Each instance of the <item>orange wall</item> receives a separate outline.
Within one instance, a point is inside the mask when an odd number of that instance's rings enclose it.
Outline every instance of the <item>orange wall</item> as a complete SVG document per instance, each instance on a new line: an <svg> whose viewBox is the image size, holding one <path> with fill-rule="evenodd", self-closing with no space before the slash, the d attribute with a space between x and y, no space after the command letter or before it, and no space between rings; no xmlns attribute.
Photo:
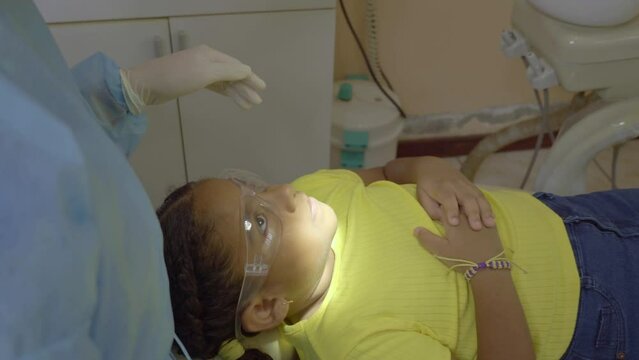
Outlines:
<svg viewBox="0 0 639 360"><path fill-rule="evenodd" d="M430 0L377 0L377 9L379 58L385 73L393 84L407 113L417 115L439 113L460 113L476 111L482 108L535 102L531 89L526 79L522 62L518 59L509 59L502 55L499 41L500 31L509 28L511 0L480 1L462 0L452 1ZM366 68L338 4L335 64L335 79L342 79L346 73L366 73ZM343 0L360 38L366 39L365 0ZM561 90L551 91L551 100L566 100L570 96Z"/></svg>

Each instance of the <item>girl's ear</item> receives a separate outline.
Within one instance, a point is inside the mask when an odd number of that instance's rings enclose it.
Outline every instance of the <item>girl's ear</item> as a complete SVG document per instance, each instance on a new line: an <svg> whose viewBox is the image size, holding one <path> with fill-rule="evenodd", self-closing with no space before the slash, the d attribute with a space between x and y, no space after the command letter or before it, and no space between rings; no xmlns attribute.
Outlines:
<svg viewBox="0 0 639 360"><path fill-rule="evenodd" d="M267 298L258 296L252 300L242 313L242 326L245 331L252 332L259 332L274 328L284 321L289 311L289 301L280 297L275 297Z"/></svg>

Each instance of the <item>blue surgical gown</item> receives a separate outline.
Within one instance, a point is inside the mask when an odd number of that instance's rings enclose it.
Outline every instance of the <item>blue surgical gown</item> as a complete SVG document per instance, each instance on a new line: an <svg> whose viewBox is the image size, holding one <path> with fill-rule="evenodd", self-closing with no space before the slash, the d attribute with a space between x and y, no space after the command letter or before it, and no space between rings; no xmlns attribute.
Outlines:
<svg viewBox="0 0 639 360"><path fill-rule="evenodd" d="M167 359L172 341L173 326L161 231L152 206L140 182L127 162L126 154L132 150L145 129L145 118L130 115L123 97L117 65L101 54L93 56L70 71L39 13L30 0L2 0L0 4L0 359L26 358L31 359Z"/></svg>

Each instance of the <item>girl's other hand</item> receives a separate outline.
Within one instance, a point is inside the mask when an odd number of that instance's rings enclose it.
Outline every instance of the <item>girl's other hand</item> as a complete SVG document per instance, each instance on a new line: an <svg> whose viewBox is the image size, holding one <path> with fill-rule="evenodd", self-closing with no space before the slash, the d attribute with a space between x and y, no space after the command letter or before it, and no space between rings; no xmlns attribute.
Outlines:
<svg viewBox="0 0 639 360"><path fill-rule="evenodd" d="M440 237L434 234L422 227L415 228L414 233L422 246L433 255L455 259L467 260L476 263L485 261L499 254L503 249L498 233L496 228L484 228L478 231L470 228L468 220L463 216L458 226L453 226L447 221L446 216L442 222L446 232L444 237ZM456 262L452 262L442 259L438 259L449 267L459 264ZM462 273L467 270L467 267L457 267L455 270Z"/></svg>
<svg viewBox="0 0 639 360"><path fill-rule="evenodd" d="M480 230L483 226L490 227L495 227L495 219L490 205L480 190L460 172L454 168L445 160L437 158L430 158L428 166L423 168L418 176L417 185L417 196L419 201L431 218L444 222L444 213L447 218L447 223L454 226L459 224L460 211L466 215L473 230Z"/></svg>

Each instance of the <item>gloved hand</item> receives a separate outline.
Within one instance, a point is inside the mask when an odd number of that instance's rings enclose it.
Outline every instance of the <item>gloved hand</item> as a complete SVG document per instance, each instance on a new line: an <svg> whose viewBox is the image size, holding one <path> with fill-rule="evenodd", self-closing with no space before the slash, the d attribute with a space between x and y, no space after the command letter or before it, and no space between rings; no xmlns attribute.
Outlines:
<svg viewBox="0 0 639 360"><path fill-rule="evenodd" d="M160 104L204 88L229 96L242 108L247 109L263 101L257 92L266 88L265 82L252 72L251 68L232 57L204 45L200 45L149 61L130 69L121 69L120 73L126 102L132 112L137 115L142 112L145 106Z"/></svg>

